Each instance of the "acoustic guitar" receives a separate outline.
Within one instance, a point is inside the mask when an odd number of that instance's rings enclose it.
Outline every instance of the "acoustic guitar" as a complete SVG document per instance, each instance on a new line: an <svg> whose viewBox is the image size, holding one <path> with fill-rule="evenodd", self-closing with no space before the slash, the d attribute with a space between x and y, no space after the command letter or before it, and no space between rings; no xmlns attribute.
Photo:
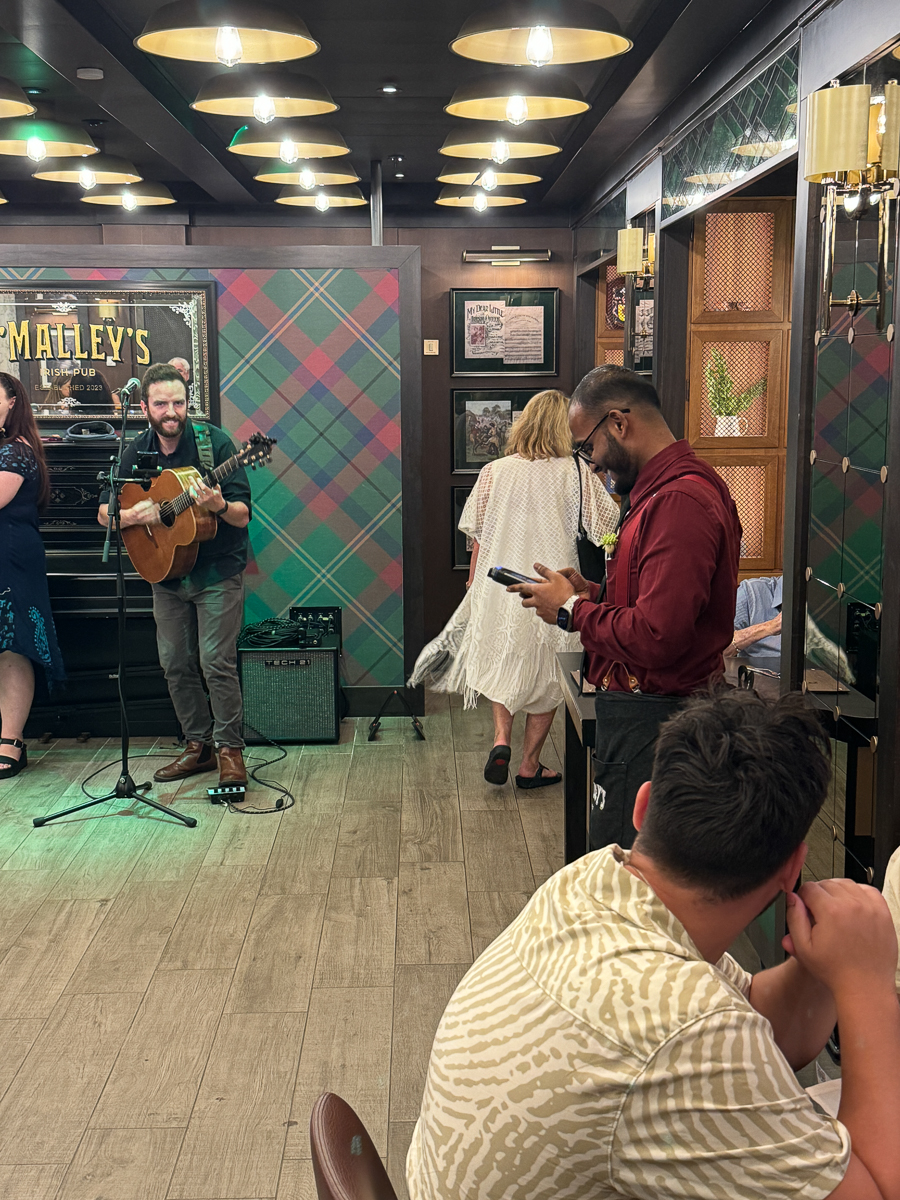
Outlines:
<svg viewBox="0 0 900 1200"><path fill-rule="evenodd" d="M160 523L152 525L132 525L121 530L124 545L136 570L148 582L155 583L188 575L195 564L200 543L216 537L218 522L214 514L196 503L188 488L200 481L210 488L217 486L242 466L256 467L258 463L271 461L271 449L277 440L255 432L238 452L203 477L195 467L166 468L147 488L137 483L126 483L121 490L120 504L123 511L148 498L160 505Z"/></svg>

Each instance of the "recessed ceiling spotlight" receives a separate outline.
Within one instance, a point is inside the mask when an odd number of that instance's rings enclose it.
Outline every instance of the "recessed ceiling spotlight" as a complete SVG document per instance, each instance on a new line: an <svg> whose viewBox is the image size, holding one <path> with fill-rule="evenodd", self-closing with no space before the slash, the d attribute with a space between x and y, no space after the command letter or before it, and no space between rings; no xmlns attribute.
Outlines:
<svg viewBox="0 0 900 1200"><path fill-rule="evenodd" d="M104 79L104 69L96 67L81 67L76 70L76 78L83 80L94 81L100 81Z"/></svg>
<svg viewBox="0 0 900 1200"><path fill-rule="evenodd" d="M90 128L99 128L103 126L107 123L107 120L102 118L87 118L82 122Z"/></svg>
<svg viewBox="0 0 900 1200"><path fill-rule="evenodd" d="M42 95L46 93L47 89L38 87L27 87L23 89L27 95L37 96L38 95Z"/></svg>
<svg viewBox="0 0 900 1200"><path fill-rule="evenodd" d="M384 94L388 94L390 95L398 93L400 90L396 84L389 83L382 85L381 90Z"/></svg>
<svg viewBox="0 0 900 1200"><path fill-rule="evenodd" d="M394 178L400 180L405 179L405 174L403 173L396 173Z"/></svg>

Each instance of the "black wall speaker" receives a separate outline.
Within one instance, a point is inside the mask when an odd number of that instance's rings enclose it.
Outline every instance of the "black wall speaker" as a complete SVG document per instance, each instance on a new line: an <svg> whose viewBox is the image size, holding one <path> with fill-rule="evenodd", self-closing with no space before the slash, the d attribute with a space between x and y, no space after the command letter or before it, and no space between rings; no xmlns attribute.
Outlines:
<svg viewBox="0 0 900 1200"><path fill-rule="evenodd" d="M341 721L338 637L327 637L319 648L238 648L238 665L244 703L244 739L251 744L266 740L298 744L321 742L339 742Z"/></svg>

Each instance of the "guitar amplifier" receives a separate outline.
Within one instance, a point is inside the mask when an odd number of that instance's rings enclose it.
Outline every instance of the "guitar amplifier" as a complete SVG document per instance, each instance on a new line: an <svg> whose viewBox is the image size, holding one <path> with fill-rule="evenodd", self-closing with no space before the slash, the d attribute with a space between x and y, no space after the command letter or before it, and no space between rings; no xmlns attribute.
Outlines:
<svg viewBox="0 0 900 1200"><path fill-rule="evenodd" d="M244 705L244 739L251 744L267 740L296 744L340 741L340 721L339 644L336 635L324 639L319 647L238 648L238 666Z"/></svg>

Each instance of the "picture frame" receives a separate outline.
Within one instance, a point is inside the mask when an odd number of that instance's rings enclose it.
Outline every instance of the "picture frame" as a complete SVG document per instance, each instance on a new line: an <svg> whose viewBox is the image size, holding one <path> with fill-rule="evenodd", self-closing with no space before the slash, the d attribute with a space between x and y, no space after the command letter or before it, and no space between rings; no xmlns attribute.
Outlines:
<svg viewBox="0 0 900 1200"><path fill-rule="evenodd" d="M215 283L178 280L170 283L73 279L40 281L7 280L0 290L0 369L18 377L29 392L39 426L69 425L75 420L103 419L117 425L122 416L118 390L132 377L141 378L150 364L169 362L184 377L190 416L219 422L216 287Z"/></svg>
<svg viewBox="0 0 900 1200"><path fill-rule="evenodd" d="M466 535L461 532L458 527L466 502L474 486L454 486L451 490L451 501L452 569L469 571L471 561L471 554L466 545L467 540Z"/></svg>
<svg viewBox="0 0 900 1200"><path fill-rule="evenodd" d="M506 438L511 427L530 399L542 389L461 389L452 391L452 471L457 474L477 474L486 463L503 457L506 447Z"/></svg>
<svg viewBox="0 0 900 1200"><path fill-rule="evenodd" d="M513 288L471 289L450 289L451 317L452 370L454 376L483 375L526 376L558 374L559 288Z"/></svg>

